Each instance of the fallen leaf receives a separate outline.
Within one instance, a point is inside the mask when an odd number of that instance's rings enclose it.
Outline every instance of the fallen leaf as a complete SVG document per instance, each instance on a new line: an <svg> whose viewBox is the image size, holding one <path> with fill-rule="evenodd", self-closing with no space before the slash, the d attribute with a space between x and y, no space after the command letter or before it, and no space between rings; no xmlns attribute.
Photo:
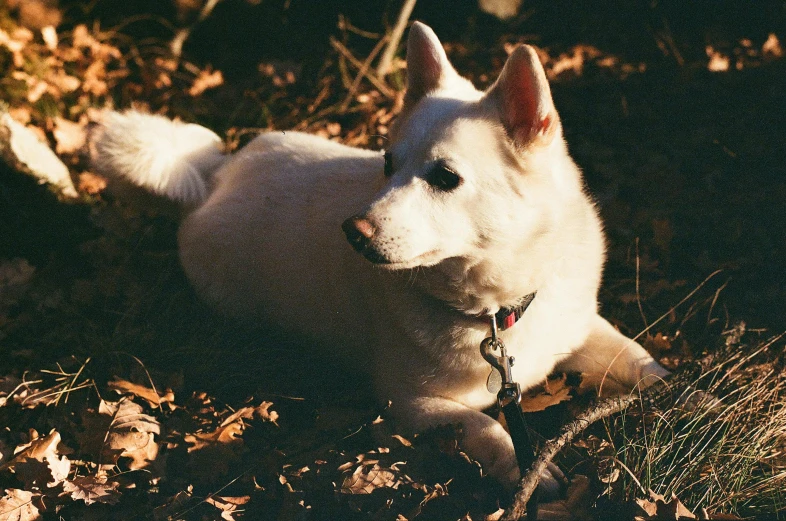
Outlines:
<svg viewBox="0 0 786 521"><path fill-rule="evenodd" d="M775 58L780 58L784 55L784 51L778 38L776 34L770 33L767 40L765 42L762 47L762 52L765 56L769 56Z"/></svg>
<svg viewBox="0 0 786 521"><path fill-rule="evenodd" d="M269 410L274 403L266 401L262 401L258 406L254 408L254 417L261 419L261 420L271 422L275 424L279 416L278 412Z"/></svg>
<svg viewBox="0 0 786 521"><path fill-rule="evenodd" d="M41 29L42 38L47 48L51 51L57 50L58 42L58 36L55 27L51 25L47 25Z"/></svg>
<svg viewBox="0 0 786 521"><path fill-rule="evenodd" d="M92 195L96 195L104 191L107 186L107 179L102 176L88 172L85 172L78 175L78 191Z"/></svg>
<svg viewBox="0 0 786 521"><path fill-rule="evenodd" d="M95 476L94 475L76 477L72 480L68 480L63 483L63 492L70 495L73 500L82 500L88 505L93 503L116 504L119 500L121 494L117 491L118 483L113 481L109 481L105 475Z"/></svg>
<svg viewBox="0 0 786 521"><path fill-rule="evenodd" d="M17 489L5 489L5 495L0 500L0 521L36 521L42 519L39 509L33 502L42 496L28 491Z"/></svg>
<svg viewBox="0 0 786 521"><path fill-rule="evenodd" d="M245 427L241 418L243 414L252 413L252 407L241 409L225 420L216 430L186 435L183 440L190 445L187 450L189 454L189 467L192 474L203 480L211 480L228 472L231 464L236 461L245 449L242 435Z"/></svg>
<svg viewBox="0 0 786 521"><path fill-rule="evenodd" d="M247 504L250 500L250 496L229 497L215 496L210 496L205 501L210 504L221 510L221 518L227 521L235 521L234 513L244 511L238 507Z"/></svg>
<svg viewBox="0 0 786 521"><path fill-rule="evenodd" d="M361 465L350 475L345 477L341 486L341 492L347 494L369 494L379 488L391 488L396 489L401 483L401 481L392 469L382 467L377 463L370 465Z"/></svg>
<svg viewBox="0 0 786 521"><path fill-rule="evenodd" d="M28 489L33 486L41 487L57 485L65 480L70 472L71 464L67 457L58 455L58 446L61 440L60 434L54 429L44 437L37 436L28 443L18 446L12 459L0 466L0 470L11 470L16 474L18 479L24 483Z"/></svg>
<svg viewBox="0 0 786 521"><path fill-rule="evenodd" d="M667 502L664 496L649 490L649 499L637 499L636 502L646 516L635 516L650 521L675 521L689 519L697 519L697 516L684 506L678 498L673 493L670 500Z"/></svg>
<svg viewBox="0 0 786 521"><path fill-rule="evenodd" d="M185 441L191 445L188 449L188 452L199 451L218 444L232 444L242 442L242 435L244 428L242 421L236 420L231 423L221 426L214 431L203 433L190 434L185 436Z"/></svg>
<svg viewBox="0 0 786 521"><path fill-rule="evenodd" d="M164 403L170 403L174 401L174 393L168 389L163 395L158 393L153 389L144 385L133 383L115 376L114 380L108 382L107 386L111 389L123 394L131 394L140 398L148 402L151 407L158 407Z"/></svg>
<svg viewBox="0 0 786 521"><path fill-rule="evenodd" d="M219 70L213 71L209 69L201 71L188 91L188 94L193 97L199 96L204 92L209 89L217 87L224 83L223 73Z"/></svg>
<svg viewBox="0 0 786 521"><path fill-rule="evenodd" d="M549 376L544 385L536 387L523 394L521 401L521 407L524 412L534 412L541 411L549 407L570 399L570 394L573 389L568 383L568 375L563 374Z"/></svg>
<svg viewBox="0 0 786 521"><path fill-rule="evenodd" d="M56 153L61 154L70 154L78 152L86 143L87 136L86 125L73 122L57 116L54 120L54 128L53 133L56 143Z"/></svg>
<svg viewBox="0 0 786 521"><path fill-rule="evenodd" d="M160 425L156 419L143 413L140 405L129 399L124 399L119 402L101 401L97 412L88 413L83 420L85 430L80 437L80 445L83 451L93 456L99 465L115 465L120 457L130 458L129 468L135 470L147 467L158 455L158 445L155 440L155 435L160 435Z"/></svg>

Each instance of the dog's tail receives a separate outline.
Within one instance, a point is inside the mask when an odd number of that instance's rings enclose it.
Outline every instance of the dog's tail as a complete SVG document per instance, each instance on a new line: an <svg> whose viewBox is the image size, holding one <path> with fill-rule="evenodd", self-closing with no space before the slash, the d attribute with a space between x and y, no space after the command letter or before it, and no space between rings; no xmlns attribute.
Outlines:
<svg viewBox="0 0 786 521"><path fill-rule="evenodd" d="M154 193L187 205L199 204L207 197L210 177L227 158L222 152L222 140L214 132L195 124L188 124L170 120L161 116L146 114L135 111L128 111L124 113L107 112L93 142L92 161L94 169L105 175L123 178Z"/></svg>

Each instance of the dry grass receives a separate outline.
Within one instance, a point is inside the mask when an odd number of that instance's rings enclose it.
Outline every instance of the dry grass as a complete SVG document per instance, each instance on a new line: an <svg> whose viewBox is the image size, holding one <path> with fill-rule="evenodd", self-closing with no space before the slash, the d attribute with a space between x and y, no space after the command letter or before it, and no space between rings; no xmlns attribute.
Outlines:
<svg viewBox="0 0 786 521"><path fill-rule="evenodd" d="M786 455L782 452L786 444L786 381L782 375L782 334L753 347L741 341L739 327L727 333L727 344L721 354L713 357L717 362L690 385L672 388L657 401L629 409L606 423L606 441L599 453L608 483L605 493L612 498L625 499L646 496L650 490L668 497L672 493L693 510L704 509L710 512L734 512L745 516L782 511L784 507L786 482Z"/></svg>

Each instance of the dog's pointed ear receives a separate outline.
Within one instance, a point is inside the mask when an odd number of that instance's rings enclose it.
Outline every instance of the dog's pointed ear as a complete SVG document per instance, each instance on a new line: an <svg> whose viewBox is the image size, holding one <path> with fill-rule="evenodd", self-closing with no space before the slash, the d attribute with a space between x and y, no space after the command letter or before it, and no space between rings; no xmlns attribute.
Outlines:
<svg viewBox="0 0 786 521"><path fill-rule="evenodd" d="M458 76L449 61L441 43L432 29L423 23L415 21L410 28L407 45L407 90L404 102L412 106L425 95L446 85L448 81Z"/></svg>
<svg viewBox="0 0 786 521"><path fill-rule="evenodd" d="M558 116L554 106L546 74L535 50L527 45L520 45L509 57L499 77L487 94L487 98L496 104L504 127L513 141L521 146L537 141L544 144L550 143L560 125Z"/></svg>

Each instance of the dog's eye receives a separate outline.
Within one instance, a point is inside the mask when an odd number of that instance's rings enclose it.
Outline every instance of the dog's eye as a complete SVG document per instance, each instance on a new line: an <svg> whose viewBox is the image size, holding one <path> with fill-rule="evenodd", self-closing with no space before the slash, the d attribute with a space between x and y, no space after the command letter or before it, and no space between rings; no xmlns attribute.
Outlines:
<svg viewBox="0 0 786 521"><path fill-rule="evenodd" d="M384 153L384 173L385 177L390 177L394 174L393 165L393 161L392 154L389 150Z"/></svg>
<svg viewBox="0 0 786 521"><path fill-rule="evenodd" d="M462 180L461 176L455 172L443 163L439 162L429 171L426 177L426 181L433 187L442 191L450 191L456 188L461 184Z"/></svg>

